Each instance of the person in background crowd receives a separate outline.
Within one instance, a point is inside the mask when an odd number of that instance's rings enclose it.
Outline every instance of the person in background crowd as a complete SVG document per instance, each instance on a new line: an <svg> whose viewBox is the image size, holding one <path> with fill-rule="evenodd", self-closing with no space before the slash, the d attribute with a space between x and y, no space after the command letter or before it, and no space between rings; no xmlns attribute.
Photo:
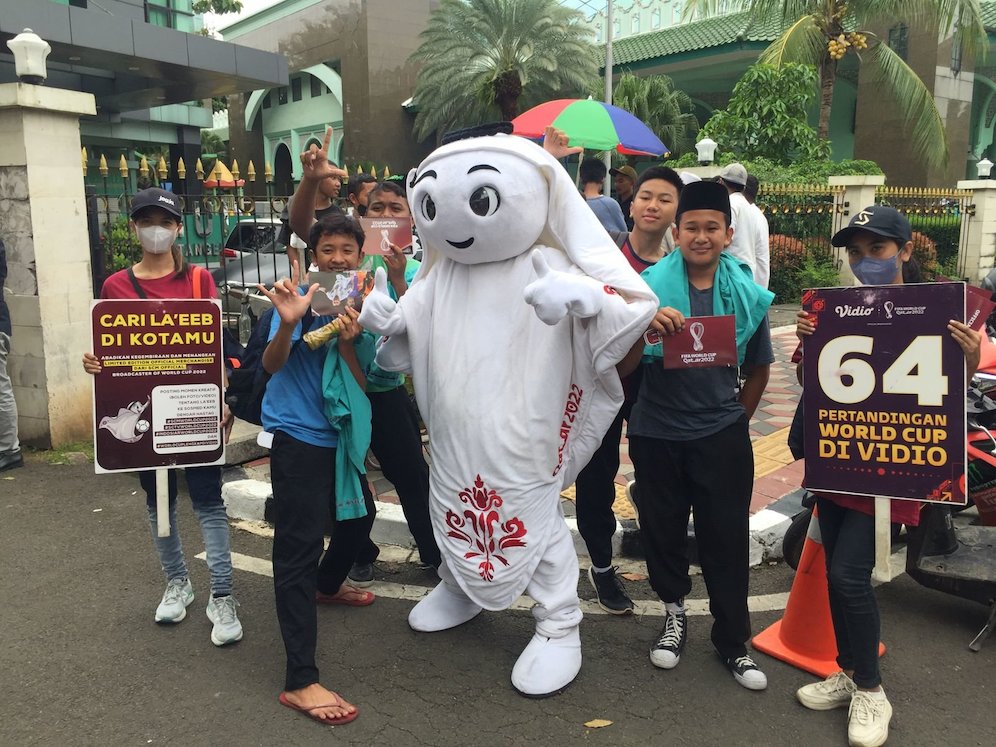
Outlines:
<svg viewBox="0 0 996 747"><path fill-rule="evenodd" d="M755 246L756 265L755 270L755 281L767 289L770 279L770 257L769 224L763 211L755 204L760 182L755 175L748 174L744 190L744 197L748 202L754 214L757 231L757 240Z"/></svg>
<svg viewBox="0 0 996 747"><path fill-rule="evenodd" d="M632 166L625 165L617 169L615 168L609 170L613 177L613 184L616 194L616 199L626 222L627 230L632 230L634 225L630 210L635 192L635 185L638 180L638 174Z"/></svg>
<svg viewBox="0 0 996 747"><path fill-rule="evenodd" d="M327 215L344 213L334 201L339 197L343 181L350 179L348 173L330 162L330 168L326 177L318 184L316 189L310 189L308 198L295 200L302 189L300 184L282 212L280 218L282 225L277 241L287 247L288 262L292 265L296 261L300 267L304 267L308 257L299 255L298 249L292 246L291 234L295 233L303 242L309 236L308 230L301 232L293 231L292 227L303 220L294 221L295 209L302 216L311 216L311 221L302 221L309 226L315 221ZM332 128L328 127L322 147L323 151L327 153L332 134ZM308 152L317 152L320 146L312 142Z"/></svg>
<svg viewBox="0 0 996 747"><path fill-rule="evenodd" d="M351 214L362 218L366 213L368 202L368 196L370 192L378 183L376 177L371 174L362 173L350 176L347 185L346 196L351 206Z"/></svg>
<svg viewBox="0 0 996 747"><path fill-rule="evenodd" d="M620 231L625 232L627 228L623 214L617 202L609 197L601 194L606 173L606 166L599 158L583 158L579 167L579 174L582 185L582 191L587 203L607 231Z"/></svg>
<svg viewBox="0 0 996 747"><path fill-rule="evenodd" d="M616 497L615 478L619 468L619 450L623 421L628 420L640 386L639 369L623 380L625 401L594 455L578 476L576 482L576 507L578 528L585 542L592 564L587 576L596 592L599 606L610 614L623 615L633 613L633 605L612 565L612 551L611 540L616 528L616 520L612 507ZM640 274L664 257L663 236L671 230L683 184L679 176L670 168L657 166L645 170L637 180L630 210L634 223L632 232L609 232L633 269Z"/></svg>
<svg viewBox="0 0 996 747"><path fill-rule="evenodd" d="M733 230L732 240L726 251L749 266L756 281L758 276L757 269L757 249L759 229L756 216L743 194L748 175L745 168L740 163L733 163L723 168L717 179L728 191L732 214L730 226Z"/></svg>
<svg viewBox="0 0 996 747"><path fill-rule="evenodd" d="M12 384L8 371L8 363L11 347L12 326L11 319L4 295L4 287L7 275L6 249L0 238L0 472L23 466L23 456L20 449L17 427L18 414L13 394Z"/></svg>
<svg viewBox="0 0 996 747"><path fill-rule="evenodd" d="M217 298L215 284L208 271L186 263L176 242L183 225L179 197L159 188L150 188L137 193L133 199L129 227L142 246L142 258L138 263L107 278L101 290L101 299L172 299ZM228 517L221 493L221 466L186 467L184 471L193 508L200 524L211 578L211 597L205 611L213 626L210 640L220 647L243 639L243 629L237 614L238 603L232 594L232 571ZM195 597L185 560L176 517L177 470L169 470L169 515L170 535L158 537L155 472L148 470L137 473L145 494L149 524L162 569L167 577L167 586L155 614L155 622L165 624L178 623L186 617L186 609ZM83 355L83 370L94 376L104 375L100 362L91 352ZM226 404L221 424L226 443L234 420Z"/></svg>

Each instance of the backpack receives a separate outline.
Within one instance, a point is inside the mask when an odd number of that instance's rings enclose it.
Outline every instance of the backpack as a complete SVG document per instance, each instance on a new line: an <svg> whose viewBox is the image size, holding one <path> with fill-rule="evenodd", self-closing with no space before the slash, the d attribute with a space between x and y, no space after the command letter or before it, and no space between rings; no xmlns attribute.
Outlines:
<svg viewBox="0 0 996 747"><path fill-rule="evenodd" d="M252 424L261 425L261 408L267 385L272 375L264 370L262 356L268 344L268 337L274 312L272 307L263 312L253 329L243 351L239 366L230 372L225 398L225 402L236 417ZM304 334L309 330L314 318L313 314L307 314L302 323L302 337L295 340L291 347L290 355L301 342Z"/></svg>

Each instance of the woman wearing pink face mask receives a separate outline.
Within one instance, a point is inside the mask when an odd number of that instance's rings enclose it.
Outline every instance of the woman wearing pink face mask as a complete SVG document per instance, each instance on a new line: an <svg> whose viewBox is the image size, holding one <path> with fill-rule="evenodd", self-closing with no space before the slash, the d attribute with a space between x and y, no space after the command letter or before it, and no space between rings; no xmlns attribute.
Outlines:
<svg viewBox="0 0 996 747"><path fill-rule="evenodd" d="M133 199L129 225L141 244L143 252L139 262L108 277L101 290L101 299L184 299L217 297L213 278L202 267L186 265L176 241L182 229L182 212L180 198L158 187L139 191ZM232 572L228 518L221 494L221 466L204 466L185 468L186 480L193 507L201 527L211 579L211 597L205 610L212 625L211 640L217 647L242 640L243 630L236 611L238 605L232 594ZM169 537L158 537L154 471L139 471L139 478L146 495L151 531L161 566L167 578L167 586L154 618L157 623L167 624L178 623L186 617L186 608L195 598L178 533L176 517L177 470L169 470ZM92 375L101 375L102 367L96 356L88 352L83 355L83 370ZM223 421L226 442L232 426L232 416L226 404Z"/></svg>

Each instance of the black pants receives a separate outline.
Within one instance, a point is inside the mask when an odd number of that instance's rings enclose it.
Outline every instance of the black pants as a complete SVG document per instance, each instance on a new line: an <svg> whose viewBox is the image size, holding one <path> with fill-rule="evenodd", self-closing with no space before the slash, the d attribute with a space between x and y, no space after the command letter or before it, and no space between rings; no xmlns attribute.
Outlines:
<svg viewBox="0 0 996 747"><path fill-rule="evenodd" d="M860 688L874 688L881 684L879 663L880 615L871 581L875 548L874 517L836 504L829 500L818 497L817 504L820 532L826 560L830 609L838 652L837 663L842 669L854 671L853 680Z"/></svg>
<svg viewBox="0 0 996 747"><path fill-rule="evenodd" d="M320 681L315 658L317 635L316 589L332 595L336 593L346 576L364 539L368 537L376 510L366 480L360 478L368 515L358 519L334 522L329 548L322 558L324 528L330 515L335 518L335 449L310 445L277 430L274 436L270 457L271 479L275 504L272 558L277 615L287 656L285 690L295 690Z"/></svg>
<svg viewBox="0 0 996 747"><path fill-rule="evenodd" d="M423 454L417 413L404 387L400 386L385 392L368 392L372 413L372 432L371 449L379 462L386 479L392 483L397 492L410 531L417 545L421 562L439 567L440 553L433 534L429 516L429 470ZM372 563L380 551L368 536L357 557L358 563Z"/></svg>
<svg viewBox="0 0 996 747"><path fill-rule="evenodd" d="M633 403L626 402L622 407L606 433L598 449L576 479L576 513L579 532L584 540L593 566L601 568L608 567L612 560L612 548L611 541L616 529L617 522L612 507L615 500L615 480L620 464L619 452L623 421L628 419Z"/></svg>
<svg viewBox="0 0 996 747"><path fill-rule="evenodd" d="M747 420L743 418L717 433L700 439L674 441L629 435L629 445L639 489L641 532L651 585L663 602L678 602L691 591L687 545L687 522L692 508L699 557L714 619L711 635L712 642L722 657L742 656L751 631L747 603L748 581L748 515L753 482L753 459Z"/></svg>

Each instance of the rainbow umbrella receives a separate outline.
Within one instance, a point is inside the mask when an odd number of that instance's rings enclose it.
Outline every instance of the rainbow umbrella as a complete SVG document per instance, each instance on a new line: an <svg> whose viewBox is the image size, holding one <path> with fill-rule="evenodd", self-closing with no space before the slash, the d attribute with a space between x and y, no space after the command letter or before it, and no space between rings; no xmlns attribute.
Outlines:
<svg viewBox="0 0 996 747"><path fill-rule="evenodd" d="M614 149L626 155L666 156L670 151L653 132L639 119L624 109L602 102L589 99L560 99L541 104L521 114L512 121L514 134L529 138L542 138L545 128L551 125L567 134L571 145L601 151Z"/></svg>

